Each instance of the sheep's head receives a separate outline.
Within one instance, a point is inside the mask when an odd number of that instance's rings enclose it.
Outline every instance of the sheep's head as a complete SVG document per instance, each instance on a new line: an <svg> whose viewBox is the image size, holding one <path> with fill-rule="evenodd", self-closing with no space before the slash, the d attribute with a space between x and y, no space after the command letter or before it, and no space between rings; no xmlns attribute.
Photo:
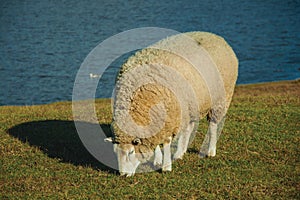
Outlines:
<svg viewBox="0 0 300 200"><path fill-rule="evenodd" d="M118 166L120 174L121 175L131 176L134 175L136 170L140 163L144 161L145 160L149 159L150 156L153 155L153 152L145 154L137 152L136 151L136 146L140 146L142 142L141 139L137 138L133 140L131 144L122 144L117 142L112 138L106 138L105 141L108 142L112 142L113 144L115 154L116 153L118 161Z"/></svg>
<svg viewBox="0 0 300 200"><path fill-rule="evenodd" d="M118 81L115 92L113 111L113 121L111 125L115 150L117 157L120 174L126 174L129 176L134 174L139 164L150 160L157 146L164 143L166 138L175 136L179 131L181 124L181 113L180 103L172 90L167 88L165 85L153 82L153 73L158 73L164 66L158 65L156 69L152 66L139 66L132 70L122 74ZM139 81L135 80L137 75L143 79ZM138 87L131 87L131 83L136 85ZM149 69L153 69L153 72ZM158 76L160 78L160 72Z"/></svg>

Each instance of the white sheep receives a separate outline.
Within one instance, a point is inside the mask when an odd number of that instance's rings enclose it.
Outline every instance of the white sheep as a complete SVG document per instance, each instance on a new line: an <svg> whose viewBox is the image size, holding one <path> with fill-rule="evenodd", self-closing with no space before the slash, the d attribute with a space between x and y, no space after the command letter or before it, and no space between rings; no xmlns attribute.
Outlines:
<svg viewBox="0 0 300 200"><path fill-rule="evenodd" d="M182 157L187 150L191 135L197 128L199 119L207 116L209 123L208 131L200 152L201 157L216 156L216 143L222 127L222 123L231 101L237 77L238 67L238 61L233 51L223 38L211 33L203 32L189 32L167 38L151 46L138 52L132 56L122 65L115 90L115 94L112 126L114 137L105 139L114 143L114 148L117 155L120 173L130 176L134 174L140 163L149 160L154 152L154 165L162 164L162 171L171 171L172 158L171 151L172 141L177 143L177 148L173 158L177 159ZM159 148L163 145L163 155Z"/></svg>

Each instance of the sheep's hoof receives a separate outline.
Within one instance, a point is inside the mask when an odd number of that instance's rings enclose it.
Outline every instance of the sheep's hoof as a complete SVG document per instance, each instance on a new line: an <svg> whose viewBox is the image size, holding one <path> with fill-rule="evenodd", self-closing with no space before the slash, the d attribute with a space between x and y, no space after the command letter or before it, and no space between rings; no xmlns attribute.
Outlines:
<svg viewBox="0 0 300 200"><path fill-rule="evenodd" d="M208 153L208 157L214 157L216 154L216 148L212 148L210 149L209 149Z"/></svg>
<svg viewBox="0 0 300 200"><path fill-rule="evenodd" d="M166 165L168 166L163 166L162 171L165 172L170 171L168 172L172 171L172 165Z"/></svg>
<svg viewBox="0 0 300 200"><path fill-rule="evenodd" d="M215 157L216 155L216 150L214 149L210 150L208 152L204 153L205 152L200 152L199 155L200 158Z"/></svg>
<svg viewBox="0 0 300 200"><path fill-rule="evenodd" d="M175 160L179 159L183 159L183 153L182 155L176 154L174 154L173 159Z"/></svg>
<svg viewBox="0 0 300 200"><path fill-rule="evenodd" d="M162 161L154 161L154 163L153 163L155 167L159 167L162 166Z"/></svg>
<svg viewBox="0 0 300 200"><path fill-rule="evenodd" d="M129 177L134 176L135 172L119 172L121 177Z"/></svg>
<svg viewBox="0 0 300 200"><path fill-rule="evenodd" d="M200 152L199 155L199 156L201 159L204 158L208 157L207 153Z"/></svg>
<svg viewBox="0 0 300 200"><path fill-rule="evenodd" d="M153 162L154 166L158 167L161 166L162 166L162 156L156 156Z"/></svg>

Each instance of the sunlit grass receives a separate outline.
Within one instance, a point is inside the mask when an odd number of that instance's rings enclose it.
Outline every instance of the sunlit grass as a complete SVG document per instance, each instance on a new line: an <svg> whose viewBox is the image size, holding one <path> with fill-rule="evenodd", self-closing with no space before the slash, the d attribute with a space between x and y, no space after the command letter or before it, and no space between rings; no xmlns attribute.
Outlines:
<svg viewBox="0 0 300 200"><path fill-rule="evenodd" d="M207 126L204 120L200 125L198 133L184 158L173 163L173 171L168 173L156 172L137 174L133 177L127 178L120 177L112 170L103 166L88 153L82 145L77 135L73 120L71 103L67 102L36 106L0 106L0 199L39 199L49 197L56 199L125 199L129 198L138 199L261 199L300 199L300 154L299 150L300 138L300 81L237 86L232 104L228 113L223 132L218 143L217 156L213 158L199 159L197 153L200 147ZM106 126L110 123L111 115L110 100L96 100L98 118L101 124Z"/></svg>

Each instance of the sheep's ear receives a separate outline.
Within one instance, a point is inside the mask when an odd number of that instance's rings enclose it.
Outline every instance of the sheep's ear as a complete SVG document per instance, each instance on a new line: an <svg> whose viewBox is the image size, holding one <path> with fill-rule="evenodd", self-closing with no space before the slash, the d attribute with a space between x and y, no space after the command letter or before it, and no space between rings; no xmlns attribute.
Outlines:
<svg viewBox="0 0 300 200"><path fill-rule="evenodd" d="M138 145L142 143L142 142L140 138L135 138L132 142L133 145Z"/></svg>
<svg viewBox="0 0 300 200"><path fill-rule="evenodd" d="M107 137L109 138L105 138L104 141L105 142L109 142L113 143L113 138L111 137Z"/></svg>

